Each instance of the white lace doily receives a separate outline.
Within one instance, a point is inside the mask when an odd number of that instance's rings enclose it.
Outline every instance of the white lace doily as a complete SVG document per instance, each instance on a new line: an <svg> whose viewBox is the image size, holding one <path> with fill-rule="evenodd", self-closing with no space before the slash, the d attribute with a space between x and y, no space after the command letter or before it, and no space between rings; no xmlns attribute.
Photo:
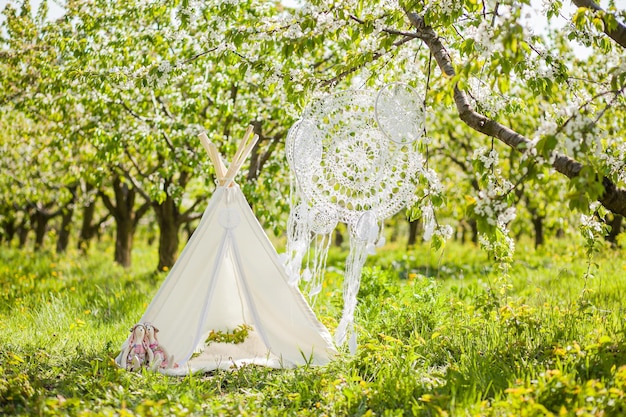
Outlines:
<svg viewBox="0 0 626 417"><path fill-rule="evenodd" d="M300 120L290 130L287 140L287 157L304 198L313 206L332 207L337 212L338 220L347 224L356 224L363 212L375 209L377 219L381 220L395 214L412 200L415 189L417 173L423 166L423 158L417 150L417 143L407 141L411 134L420 135L422 130L416 127L416 122L405 122L399 132L393 129L392 124L402 125L393 120L387 107L396 104L383 89L378 95L370 91L343 91L322 99L307 107ZM384 130L378 127L375 115L375 107L381 108L376 112L379 120L384 119L387 126ZM405 98L404 104L412 102Z"/></svg>
<svg viewBox="0 0 626 417"><path fill-rule="evenodd" d="M406 84L400 83L395 83L386 85L380 89L376 98L375 107L375 116L379 129L392 141L399 144L408 144L420 139L424 133L425 112L423 101L413 88Z"/></svg>
<svg viewBox="0 0 626 417"><path fill-rule="evenodd" d="M286 147L287 157L297 183L292 189L292 209L289 220L286 269L293 284L304 281L309 288L309 297L315 297L321 290L331 234L339 221L348 225L350 244L350 253L346 261L344 280L344 309L335 336L336 343L342 344L349 339L350 351L356 350L356 333L354 329L354 315L362 268L368 255L383 242L383 220L414 203L419 179L424 169L424 157L419 153L417 140L424 132L424 112L423 103L412 88L403 84L390 84L376 92L361 90L340 92L311 103L304 111L301 118L288 132Z"/></svg>

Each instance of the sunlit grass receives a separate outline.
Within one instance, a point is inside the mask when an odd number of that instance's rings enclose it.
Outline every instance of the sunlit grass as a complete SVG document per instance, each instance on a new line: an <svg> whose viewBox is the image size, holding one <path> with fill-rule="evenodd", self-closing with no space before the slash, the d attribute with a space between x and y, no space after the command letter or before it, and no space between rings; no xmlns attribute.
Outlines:
<svg viewBox="0 0 626 417"><path fill-rule="evenodd" d="M505 279L486 254L473 246L450 243L442 254L420 245L409 250L394 242L369 259L363 278L358 307L359 349L354 357L344 353L327 367L278 370L253 367L176 379L149 373L131 373L119 370L112 362L131 325L139 318L166 275L153 273L155 262L154 248L138 248L130 271L111 264L111 253L95 249L88 258L72 252L62 257L53 254L3 249L0 258L0 414L16 415L492 415L619 415L626 412L626 356L625 329L626 261L619 250L605 249L594 261L593 278L583 281L587 265L584 249L575 243L556 242L538 252L521 244ZM333 331L341 311L341 275L336 271L346 253L334 250L329 259L330 270L323 292L313 306L321 320Z"/></svg>

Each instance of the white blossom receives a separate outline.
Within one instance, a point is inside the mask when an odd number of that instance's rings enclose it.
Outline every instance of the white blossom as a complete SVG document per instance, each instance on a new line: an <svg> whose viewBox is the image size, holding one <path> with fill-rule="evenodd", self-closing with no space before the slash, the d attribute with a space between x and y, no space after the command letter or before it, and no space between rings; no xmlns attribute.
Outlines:
<svg viewBox="0 0 626 417"><path fill-rule="evenodd" d="M433 209L432 205L428 204L422 208L422 221L424 229L423 236L423 241L428 241L431 239L436 227L436 223Z"/></svg>

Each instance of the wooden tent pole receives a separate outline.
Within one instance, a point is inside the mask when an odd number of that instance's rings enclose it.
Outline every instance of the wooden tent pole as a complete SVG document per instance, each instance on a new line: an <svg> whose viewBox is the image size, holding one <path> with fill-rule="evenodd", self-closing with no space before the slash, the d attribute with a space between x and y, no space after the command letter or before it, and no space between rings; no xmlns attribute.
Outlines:
<svg viewBox="0 0 626 417"><path fill-rule="evenodd" d="M240 156L240 160L238 161L237 162L239 168L240 168L244 161L248 158L250 154L252 149L257 142L259 138L259 136L258 135L254 135L252 139L248 144Z"/></svg>
<svg viewBox="0 0 626 417"><path fill-rule="evenodd" d="M234 178L241 167L243 163L248 156L252 148L258 140L258 135L253 135L252 140L248 142L253 132L253 126L249 126L238 148L234 157L229 166L228 170L225 175L225 181L229 187L232 182L233 182Z"/></svg>
<svg viewBox="0 0 626 417"><path fill-rule="evenodd" d="M207 151L212 162L215 168L219 185L224 185L225 176L227 169L220 155L216 145L208 139L207 135L203 132L197 136L200 138L201 142Z"/></svg>
<svg viewBox="0 0 626 417"><path fill-rule="evenodd" d="M241 156L242 153L246 146L246 144L252 135L254 129L253 125L249 125L244 135L239 144L236 152L231 162L231 164L237 163L237 162Z"/></svg>
<svg viewBox="0 0 626 417"><path fill-rule="evenodd" d="M202 144L207 151L215 169L219 186L231 186L234 182L234 178L246 159L247 159L252 149L259 139L259 135L253 134L253 127L251 124L247 129L237 149L232 161L227 168L222 159L216 145L210 141L205 133L198 134Z"/></svg>

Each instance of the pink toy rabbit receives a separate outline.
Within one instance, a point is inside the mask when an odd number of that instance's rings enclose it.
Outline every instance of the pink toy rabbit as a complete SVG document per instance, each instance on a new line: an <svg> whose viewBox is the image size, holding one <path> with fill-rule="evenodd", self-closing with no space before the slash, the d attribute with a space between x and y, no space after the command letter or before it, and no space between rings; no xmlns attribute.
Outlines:
<svg viewBox="0 0 626 417"><path fill-rule="evenodd" d="M125 348L121 356L121 367L130 370L138 370L142 365L154 362L154 354L146 339L146 328L143 324L139 323L130 329L131 334L127 340Z"/></svg>
<svg viewBox="0 0 626 417"><path fill-rule="evenodd" d="M156 334L160 331L150 323L144 323L146 330L145 338L147 346L153 353L153 359L149 361L148 366L155 371L161 368L165 369L173 366L176 367L173 363L173 357L169 357L164 347L159 344Z"/></svg>

